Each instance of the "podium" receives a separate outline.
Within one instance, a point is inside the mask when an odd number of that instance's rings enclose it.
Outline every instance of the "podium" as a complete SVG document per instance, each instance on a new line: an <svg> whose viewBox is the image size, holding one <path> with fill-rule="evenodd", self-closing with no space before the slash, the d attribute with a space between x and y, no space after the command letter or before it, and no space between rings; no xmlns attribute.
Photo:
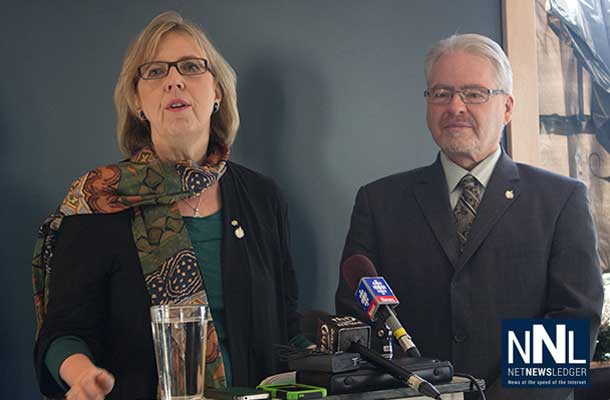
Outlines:
<svg viewBox="0 0 610 400"><path fill-rule="evenodd" d="M393 399L400 399L407 398L413 400L430 400L430 398L422 396L417 392L412 389L406 388L388 389L359 393L355 393L336 395L330 395L325 398L329 400L370 400ZM435 384L435 387L440 391L442 400L463 400L463 393L477 391L473 384L471 388L471 381L465 378L459 377L454 377L452 381L447 383ZM482 389L485 389L485 381L482 379L476 379Z"/></svg>

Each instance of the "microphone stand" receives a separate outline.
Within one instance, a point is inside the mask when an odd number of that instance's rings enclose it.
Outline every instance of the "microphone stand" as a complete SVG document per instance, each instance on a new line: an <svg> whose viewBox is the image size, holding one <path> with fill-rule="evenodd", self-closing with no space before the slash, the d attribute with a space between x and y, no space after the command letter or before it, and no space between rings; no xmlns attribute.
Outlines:
<svg viewBox="0 0 610 400"><path fill-rule="evenodd" d="M421 394L432 398L440 400L440 393L435 386L417 375L407 370L391 361L386 359L380 355L357 342L352 342L349 350L352 352L359 353L363 358L388 372L397 379L416 391Z"/></svg>

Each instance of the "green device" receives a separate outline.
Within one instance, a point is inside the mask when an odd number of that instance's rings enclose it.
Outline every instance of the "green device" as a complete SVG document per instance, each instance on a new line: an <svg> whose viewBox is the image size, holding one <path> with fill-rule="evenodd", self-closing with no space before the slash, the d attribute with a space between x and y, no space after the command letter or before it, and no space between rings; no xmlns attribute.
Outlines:
<svg viewBox="0 0 610 400"><path fill-rule="evenodd" d="M327 392L326 388L296 383L294 384L283 384L261 385L256 388L259 389L270 392L272 398L291 400L302 400L325 397L327 396Z"/></svg>

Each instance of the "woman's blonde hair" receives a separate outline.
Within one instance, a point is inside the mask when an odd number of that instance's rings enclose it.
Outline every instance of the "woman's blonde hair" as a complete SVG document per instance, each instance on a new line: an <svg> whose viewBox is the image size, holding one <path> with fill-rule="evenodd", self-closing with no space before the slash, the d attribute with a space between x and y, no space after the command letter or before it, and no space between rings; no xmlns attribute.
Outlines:
<svg viewBox="0 0 610 400"><path fill-rule="evenodd" d="M211 122L211 131L210 143L220 143L229 146L233 143L239 126L239 117L236 94L236 75L234 70L216 49L201 29L191 22L184 20L181 15L173 11L168 11L157 16L148 24L136 38L127 51L115 90L114 97L117 114L117 136L121 152L128 157L132 155L143 147L152 145L150 127L149 123L139 118L137 104L138 66L151 60L156 51L163 36L169 32L182 32L191 36L205 53L208 59L210 71L213 75L222 93L222 99L218 112L213 115Z"/></svg>

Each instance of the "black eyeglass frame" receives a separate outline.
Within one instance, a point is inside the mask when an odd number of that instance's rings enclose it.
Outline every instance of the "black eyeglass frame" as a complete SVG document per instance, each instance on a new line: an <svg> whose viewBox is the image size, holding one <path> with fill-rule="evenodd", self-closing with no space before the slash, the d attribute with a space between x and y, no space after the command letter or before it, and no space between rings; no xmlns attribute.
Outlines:
<svg viewBox="0 0 610 400"><path fill-rule="evenodd" d="M175 67L179 74L185 76L189 76L200 75L204 74L209 71L213 76L214 74L210 68L208 60L204 58L187 58L171 62L165 61L153 61L142 64L137 67L137 78L144 80L152 80L163 79L168 75L170 70L172 66ZM144 77L141 69L154 64L160 64L167 65L167 68L165 74L150 78ZM203 72L189 73L185 73L181 71L179 65L186 62L195 60L198 61L203 61L204 67Z"/></svg>
<svg viewBox="0 0 610 400"><path fill-rule="evenodd" d="M462 89L457 90L453 88L444 87L438 89L444 89L451 93L451 96L445 101L438 102L430 101L432 92L429 90L424 90L424 96L430 104L443 104L445 105L450 103L455 95L459 95L461 99L464 104L484 104L490 100L491 96L503 94L509 94L506 90L502 89L490 89L482 86L480 87L470 87ZM487 95L484 101L478 102L474 102L467 100L463 92L469 90L479 90Z"/></svg>

